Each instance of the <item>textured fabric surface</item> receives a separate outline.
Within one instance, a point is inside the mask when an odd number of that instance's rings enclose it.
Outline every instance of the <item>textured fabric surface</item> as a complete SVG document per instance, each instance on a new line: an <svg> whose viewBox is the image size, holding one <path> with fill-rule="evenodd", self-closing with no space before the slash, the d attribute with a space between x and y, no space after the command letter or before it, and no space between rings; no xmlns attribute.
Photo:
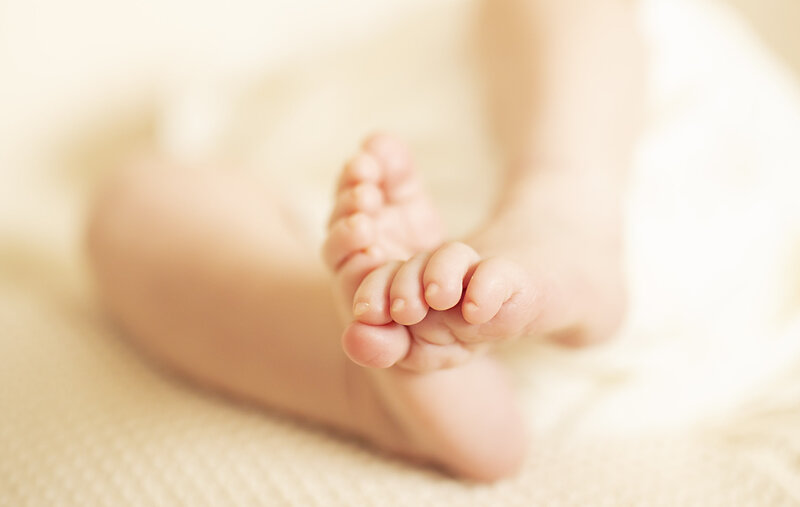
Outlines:
<svg viewBox="0 0 800 507"><path fill-rule="evenodd" d="M67 76L58 98L7 80L1 135L4 183L0 191L0 505L704 505L798 505L800 495L800 204L795 194L800 182L800 102L791 80L730 13L715 4L651 0L640 6L651 59L649 123L632 173L628 257L633 298L630 318L616 343L598 350L569 352L528 344L501 353L515 377L532 433L530 457L519 477L492 485L470 485L380 455L353 442L262 409L240 405L190 386L151 365L125 343L97 306L84 265L79 240L86 195L115 152L139 142L152 143L180 158L229 160L249 167L294 197L297 215L319 239L336 167L364 132L378 125L395 130L411 140L427 180L455 232L478 219L492 197L490 165L496 160L484 130L470 49L474 9L466 2L388 3L366 30L360 16L341 15L339 31L350 34L335 46L337 30L305 30L316 37L288 37L292 30L276 31L296 53L251 49L270 40L246 16L226 15L217 21L242 30L218 41L208 61L166 73L147 66L154 54L124 52L139 81L104 59L103 47L88 55L84 68L56 58L48 72L83 75L86 89L107 90L75 103ZM207 37L188 20L176 40L201 44ZM18 7L11 37L25 30L25 4ZM181 1L164 2L165 16L179 17ZM233 5L265 14L270 6L241 1ZM182 55L180 47L167 51L162 62ZM463 177L456 182L449 175L455 166ZM4 66L17 65L7 53Z"/></svg>

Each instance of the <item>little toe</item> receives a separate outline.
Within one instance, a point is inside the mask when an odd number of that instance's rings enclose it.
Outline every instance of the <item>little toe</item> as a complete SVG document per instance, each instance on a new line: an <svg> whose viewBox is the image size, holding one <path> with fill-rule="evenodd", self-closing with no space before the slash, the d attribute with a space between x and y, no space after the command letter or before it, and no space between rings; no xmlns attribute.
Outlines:
<svg viewBox="0 0 800 507"><path fill-rule="evenodd" d="M361 366L376 368L388 368L404 358L408 352L410 344L410 335L405 327L395 323L391 323L380 326L374 326L358 322L352 322L344 331L342 337L342 345L345 352L350 359Z"/></svg>
<svg viewBox="0 0 800 507"><path fill-rule="evenodd" d="M404 263L396 273L390 289L390 311L392 319L396 322L403 325L411 325L416 324L423 320L427 314L429 308L423 295L422 275L430 255L429 253L419 253Z"/></svg>
<svg viewBox="0 0 800 507"><path fill-rule="evenodd" d="M375 269L366 276L356 291L353 298L353 316L360 322L373 325L382 325L391 322L389 299L389 289L395 274L401 265L402 261L391 261Z"/></svg>
<svg viewBox="0 0 800 507"><path fill-rule="evenodd" d="M481 262L476 266L465 292L462 308L462 316L468 323L476 325L488 322L496 316L502 307L513 295L517 291L525 277L524 272L512 262L499 258L489 258Z"/></svg>
<svg viewBox="0 0 800 507"><path fill-rule="evenodd" d="M368 216L362 213L357 213L346 217L341 218L331 225L329 232L322 249L323 257L326 262L332 269L337 270L346 259L355 253L368 247L374 243L376 235L374 223Z"/></svg>
<svg viewBox="0 0 800 507"><path fill-rule="evenodd" d="M423 283L425 300L430 307L439 310L446 310L458 304L461 299L465 282L470 276L474 266L480 259L479 255L470 247L463 243L453 242L444 245L431 255L425 268L422 279Z"/></svg>

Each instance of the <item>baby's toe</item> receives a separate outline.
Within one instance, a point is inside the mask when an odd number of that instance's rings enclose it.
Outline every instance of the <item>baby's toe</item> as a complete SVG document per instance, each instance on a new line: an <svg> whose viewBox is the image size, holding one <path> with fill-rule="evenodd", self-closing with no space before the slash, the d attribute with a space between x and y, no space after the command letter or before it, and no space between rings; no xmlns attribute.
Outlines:
<svg viewBox="0 0 800 507"><path fill-rule="evenodd" d="M364 183L371 183L375 184L379 183L383 176L381 167L375 157L365 151L361 151L345 164L344 168L340 174L339 180L337 186L337 194L348 188Z"/></svg>
<svg viewBox="0 0 800 507"><path fill-rule="evenodd" d="M386 172L385 177L390 180L401 179L411 172L412 163L410 154L408 148L403 143L393 136L383 133L378 133L370 136L366 139L363 146L364 150L375 158L384 168Z"/></svg>
<svg viewBox="0 0 800 507"><path fill-rule="evenodd" d="M414 256L401 266L395 276L390 289L390 311L392 319L396 322L403 325L413 325L423 320L427 314L429 307L425 300L422 287L422 275L430 254L426 253L421 253Z"/></svg>
<svg viewBox="0 0 800 507"><path fill-rule="evenodd" d="M458 304L462 297L464 282L469 276L474 266L480 259L479 255L470 247L463 243L453 242L444 245L432 254L425 268L423 276L424 294L427 305L437 310L446 310Z"/></svg>
<svg viewBox="0 0 800 507"><path fill-rule="evenodd" d="M372 325L382 325L391 322L389 303L389 289L395 274L402 265L402 261L391 261L375 269L365 277L356 291L353 300L353 315L360 322Z"/></svg>
<svg viewBox="0 0 800 507"><path fill-rule="evenodd" d="M378 134L368 138L364 145L364 149L376 159L383 170L382 188L384 192L384 197L386 202L397 204L412 201L425 195L422 189L421 182L415 173L411 157L405 145L393 137L383 134Z"/></svg>
<svg viewBox="0 0 800 507"><path fill-rule="evenodd" d="M348 257L361 250L365 249L374 243L376 236L374 223L368 216L362 213L357 213L346 217L341 218L332 224L322 250L324 260L333 270L337 270Z"/></svg>
<svg viewBox="0 0 800 507"><path fill-rule="evenodd" d="M409 333L405 327L395 323L379 326L373 326L358 322L353 322L344 331L342 337L342 347L349 358L359 365L374 368L389 368L405 357L409 349L410 343Z"/></svg>
<svg viewBox="0 0 800 507"><path fill-rule="evenodd" d="M328 224L332 224L342 218L358 212L371 215L380 209L383 203L383 193L376 184L369 182L363 182L353 186L347 187L338 194L334 208Z"/></svg>
<svg viewBox="0 0 800 507"><path fill-rule="evenodd" d="M386 262L386 256L384 251L373 244L366 249L357 252L346 259L335 273L336 286L340 289L343 301L352 301L353 295L358 287L367 275L373 270Z"/></svg>
<svg viewBox="0 0 800 507"><path fill-rule="evenodd" d="M465 292L462 308L462 316L468 323L476 325L488 322L495 317L503 306L521 286L526 275L516 264L501 258L489 258L481 262L476 266Z"/></svg>

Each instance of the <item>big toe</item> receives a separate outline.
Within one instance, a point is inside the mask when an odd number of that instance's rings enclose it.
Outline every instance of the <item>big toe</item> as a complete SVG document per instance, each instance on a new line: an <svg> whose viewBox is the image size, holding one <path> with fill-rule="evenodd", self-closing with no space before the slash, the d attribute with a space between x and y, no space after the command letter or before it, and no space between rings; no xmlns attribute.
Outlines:
<svg viewBox="0 0 800 507"><path fill-rule="evenodd" d="M361 366L376 368L389 368L405 357L410 347L410 338L407 328L395 323L378 326L369 325L358 322L352 322L344 331L342 335L342 343L344 350L350 359Z"/></svg>
<svg viewBox="0 0 800 507"><path fill-rule="evenodd" d="M411 156L408 148L404 143L394 136L384 133L377 133L370 136L363 142L363 149L376 158L385 168L391 176L398 176L402 173L408 171L411 165Z"/></svg>
<svg viewBox="0 0 800 507"><path fill-rule="evenodd" d="M363 146L364 151L376 160L383 170L382 182L386 200L391 203L397 203L406 202L419 197L423 194L420 181L416 176L413 165L413 161L406 145L396 138L387 134L376 134L367 138Z"/></svg>

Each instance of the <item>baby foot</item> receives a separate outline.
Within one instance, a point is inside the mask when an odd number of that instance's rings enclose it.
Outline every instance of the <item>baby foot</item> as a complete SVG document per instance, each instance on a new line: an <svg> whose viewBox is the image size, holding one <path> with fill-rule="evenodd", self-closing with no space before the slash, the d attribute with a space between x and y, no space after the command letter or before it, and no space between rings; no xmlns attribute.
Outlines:
<svg viewBox="0 0 800 507"><path fill-rule="evenodd" d="M336 274L340 308L346 321L357 319L343 333L343 346L349 357L359 365L382 368L396 365L415 371L426 371L457 366L499 339L513 338L527 331L537 312L538 293L530 275L518 265L501 258L482 259L475 250L463 243L449 243L442 246L439 220L414 171L405 148L390 138L379 135L367 142L364 150L347 165L340 180L336 205L330 222L330 232L324 248L325 259Z"/></svg>
<svg viewBox="0 0 800 507"><path fill-rule="evenodd" d="M451 242L432 251L418 253L406 262L389 262L372 271L355 291L353 313L359 322L375 326L385 325L394 322L408 326L409 342L402 357L393 357L399 366L416 371L447 368L462 364L495 341L515 338L530 331L541 308L539 302L541 293L531 275L519 265L499 257L484 259L472 248L464 243ZM351 358L358 363L367 366L378 366L371 355L373 347L365 347L362 340L349 342L345 333L345 348ZM389 357L381 356L385 362Z"/></svg>
<svg viewBox="0 0 800 507"><path fill-rule="evenodd" d="M336 275L340 308L347 321L352 320L351 305L354 292L368 272L389 260L405 260L418 251L430 249L442 242L442 230L440 218L422 187L406 148L396 140L386 135L376 135L366 141L362 150L345 166L338 183L336 203L329 222L329 235L323 247L323 258Z"/></svg>
<svg viewBox="0 0 800 507"><path fill-rule="evenodd" d="M361 368L353 362L346 362L354 383L366 387L373 394L377 413L387 415L391 422L363 427L363 435L383 448L403 455L434 462L459 476L483 480L492 480L509 475L519 468L524 454L524 427L505 373L490 357L479 357L459 367L425 372L415 372L400 368L388 368L407 356L413 341L409 328L390 319L378 326L353 321L353 297L357 289L377 267L382 273L386 266L401 265L419 252L430 251L440 246L442 237L439 218L421 187L406 150L401 144L384 134L367 139L362 150L344 169L338 188L338 195L323 253L325 260L334 273L339 310L347 326L342 338L345 351L358 363L377 368ZM391 430L403 437L387 440L384 434ZM430 345L431 349L446 350L448 346ZM409 305L419 303L409 297ZM369 308L366 315L377 310Z"/></svg>
<svg viewBox="0 0 800 507"><path fill-rule="evenodd" d="M489 224L468 241L474 248L462 243L443 244L439 220L414 173L408 153L399 143L383 135L368 139L361 153L346 167L339 184L337 201L324 250L325 259L334 272L339 311L348 324L341 337L355 383L366 387L373 394L378 412L389 416L403 438L393 444L372 433L381 425L362 428L369 439L400 454L426 457L460 475L484 479L507 475L520 464L524 431L502 368L489 357L475 354L496 341L526 334L544 336L569 345L584 345L610 337L624 313L624 282L619 265L620 231L612 210L596 220L597 213L583 215L583 208L571 211L553 208L558 214L542 214L541 202L572 202L571 188L538 183L508 196Z"/></svg>

